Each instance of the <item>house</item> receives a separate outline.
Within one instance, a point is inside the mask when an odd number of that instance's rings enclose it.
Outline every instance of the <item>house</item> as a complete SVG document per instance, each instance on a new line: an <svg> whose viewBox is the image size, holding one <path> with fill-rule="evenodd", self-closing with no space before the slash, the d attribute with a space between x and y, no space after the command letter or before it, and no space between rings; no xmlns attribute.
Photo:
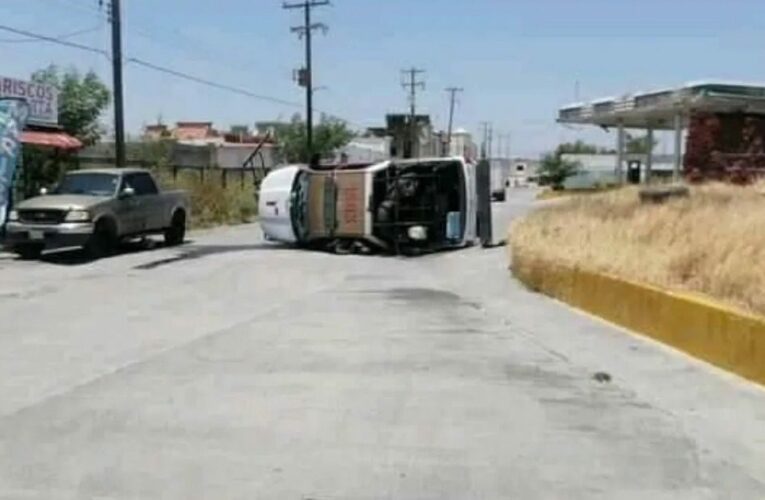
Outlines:
<svg viewBox="0 0 765 500"><path fill-rule="evenodd" d="M162 139L170 139L176 142L172 145L171 160L172 164L181 168L209 168L240 169L247 164L247 168L274 168L276 161L275 142L270 136L254 134L247 125L233 125L228 132L221 132L214 128L212 121L181 121L172 129L160 123L144 127L143 139L150 142ZM260 147L258 156L251 159L253 152Z"/></svg>
<svg viewBox="0 0 765 500"><path fill-rule="evenodd" d="M213 128L213 122L177 122L176 127L172 132L171 137L179 142L188 143L196 143L203 144L218 143L223 142L223 139L218 131Z"/></svg>
<svg viewBox="0 0 765 500"><path fill-rule="evenodd" d="M143 129L142 139L146 141L155 141L163 139L170 139L175 140L181 143L202 144L218 143L223 142L223 137L213 126L212 122L179 121L173 129L162 123L147 125Z"/></svg>
<svg viewBox="0 0 765 500"><path fill-rule="evenodd" d="M355 137L347 144L336 153L337 160L344 159L344 161L351 164L364 163L376 163L390 159L391 144L392 140L390 136L376 137Z"/></svg>
<svg viewBox="0 0 765 500"><path fill-rule="evenodd" d="M538 169L540 165L540 161L535 159L515 158L510 161L510 167L508 179L508 187L526 187L535 183L538 182Z"/></svg>
<svg viewBox="0 0 765 500"><path fill-rule="evenodd" d="M144 127L144 131L142 136L143 140L148 141L156 141L167 138L171 137L171 132L166 124L157 123L159 124L148 125Z"/></svg>
<svg viewBox="0 0 765 500"><path fill-rule="evenodd" d="M461 156L470 159L476 159L478 156L478 146L472 141L472 136L465 128L458 128L452 133L451 142L448 149L449 156Z"/></svg>

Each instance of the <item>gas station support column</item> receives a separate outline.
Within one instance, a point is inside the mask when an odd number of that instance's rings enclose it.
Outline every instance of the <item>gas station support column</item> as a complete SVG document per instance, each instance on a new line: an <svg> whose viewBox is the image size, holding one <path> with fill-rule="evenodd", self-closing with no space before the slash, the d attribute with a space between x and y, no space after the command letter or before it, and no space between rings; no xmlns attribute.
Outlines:
<svg viewBox="0 0 765 500"><path fill-rule="evenodd" d="M683 124L683 117L681 112L677 111L674 117L674 159L673 180L677 182L680 178L680 174L682 165L682 146Z"/></svg>
<svg viewBox="0 0 765 500"><path fill-rule="evenodd" d="M625 146L625 136L624 125L621 119L618 124L617 137L617 163L616 168L617 182L620 184L624 183L624 174L623 170L624 166Z"/></svg>
<svg viewBox="0 0 765 500"><path fill-rule="evenodd" d="M645 169L645 182L646 184L650 183L652 174L653 160L654 131L653 127L649 126L647 130L647 135L646 140L648 147Z"/></svg>

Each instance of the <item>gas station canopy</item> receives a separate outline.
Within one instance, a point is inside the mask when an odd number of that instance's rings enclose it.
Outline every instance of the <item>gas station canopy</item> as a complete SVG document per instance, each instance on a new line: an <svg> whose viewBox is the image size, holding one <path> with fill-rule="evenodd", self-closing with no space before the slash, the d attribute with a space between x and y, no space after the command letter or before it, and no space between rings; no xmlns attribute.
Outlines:
<svg viewBox="0 0 765 500"><path fill-rule="evenodd" d="M598 125L606 128L621 126L625 128L667 130L675 130L675 119L678 115L686 117L693 112L718 113L740 113L765 115L765 85L757 85L728 82L692 82L681 87L649 92L629 94L619 98L606 98L584 103L579 103L566 106L559 110L558 123Z"/></svg>

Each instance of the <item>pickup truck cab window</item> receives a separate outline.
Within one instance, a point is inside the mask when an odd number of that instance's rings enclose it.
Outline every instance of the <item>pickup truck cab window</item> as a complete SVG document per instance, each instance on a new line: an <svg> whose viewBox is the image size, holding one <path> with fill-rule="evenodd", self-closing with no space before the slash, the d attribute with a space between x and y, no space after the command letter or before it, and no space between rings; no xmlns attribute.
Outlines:
<svg viewBox="0 0 765 500"><path fill-rule="evenodd" d="M158 194L158 189L152 177L147 173L137 173L126 175L123 179L123 183L120 190L123 190L127 187L131 187L135 192L135 196L152 195Z"/></svg>
<svg viewBox="0 0 765 500"><path fill-rule="evenodd" d="M79 173L66 175L52 194L67 195L109 196L114 196L119 178L117 175L100 173L93 173L83 174Z"/></svg>

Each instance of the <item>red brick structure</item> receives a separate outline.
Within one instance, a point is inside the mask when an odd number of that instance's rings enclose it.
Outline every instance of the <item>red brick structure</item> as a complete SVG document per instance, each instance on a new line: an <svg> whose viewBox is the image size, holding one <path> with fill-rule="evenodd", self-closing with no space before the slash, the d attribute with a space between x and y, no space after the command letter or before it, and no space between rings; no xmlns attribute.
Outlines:
<svg viewBox="0 0 765 500"><path fill-rule="evenodd" d="M686 176L691 180L724 180L739 183L748 183L759 177L765 176L765 116L739 113L695 113L689 121L684 168Z"/></svg>

